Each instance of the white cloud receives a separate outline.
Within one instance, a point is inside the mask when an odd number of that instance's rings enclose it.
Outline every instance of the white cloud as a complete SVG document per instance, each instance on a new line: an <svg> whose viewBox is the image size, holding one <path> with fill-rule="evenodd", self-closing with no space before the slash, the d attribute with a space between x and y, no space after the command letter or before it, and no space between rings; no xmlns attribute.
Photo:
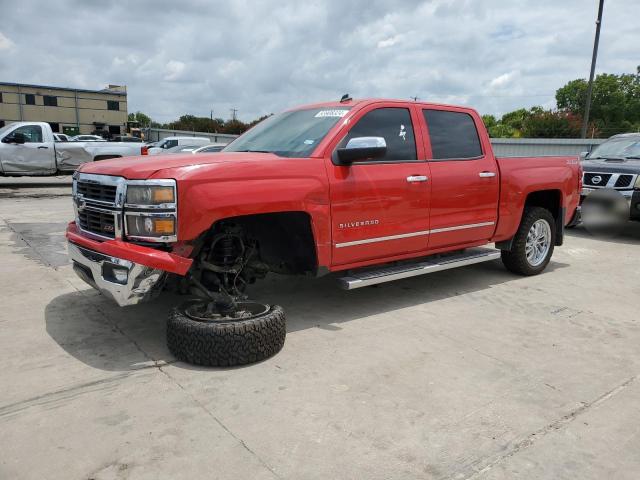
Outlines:
<svg viewBox="0 0 640 480"><path fill-rule="evenodd" d="M397 35L392 37L391 37L378 41L377 46L379 48L386 48L394 45L399 41L400 37Z"/></svg>
<svg viewBox="0 0 640 480"><path fill-rule="evenodd" d="M168 81L172 81L176 80L180 78L184 71L186 66L183 62L175 60L170 60L165 67L165 74L164 79Z"/></svg>
<svg viewBox="0 0 640 480"><path fill-rule="evenodd" d="M490 87L499 88L506 86L510 83L514 76L516 72L509 72L498 76L492 79L489 84Z"/></svg>
<svg viewBox="0 0 640 480"><path fill-rule="evenodd" d="M14 43L1 32L0 33L0 50L6 50L11 49L14 45Z"/></svg>

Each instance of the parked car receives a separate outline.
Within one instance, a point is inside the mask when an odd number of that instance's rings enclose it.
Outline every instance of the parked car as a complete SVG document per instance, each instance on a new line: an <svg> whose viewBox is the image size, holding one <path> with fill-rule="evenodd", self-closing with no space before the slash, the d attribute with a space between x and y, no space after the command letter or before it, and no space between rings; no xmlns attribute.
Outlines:
<svg viewBox="0 0 640 480"><path fill-rule="evenodd" d="M187 153L193 153L196 149L200 148L196 145L179 145L174 147L173 147L162 150L159 154L162 155L170 154Z"/></svg>
<svg viewBox="0 0 640 480"><path fill-rule="evenodd" d="M584 172L581 202L592 192L605 189L614 190L624 197L629 206L629 219L640 222L640 133L625 134L615 135L595 148L582 162Z"/></svg>
<svg viewBox="0 0 640 480"><path fill-rule="evenodd" d="M96 135L77 135L70 138L70 141L79 142L102 142L106 141L103 137Z"/></svg>
<svg viewBox="0 0 640 480"><path fill-rule="evenodd" d="M128 135L123 135L119 136L116 136L111 139L112 142L121 142L140 143L144 143L144 141L142 138Z"/></svg>
<svg viewBox="0 0 640 480"><path fill-rule="evenodd" d="M80 164L113 158L137 155L146 155L146 147L139 144L100 142L56 142L54 135L49 124L45 122L15 122L0 129L0 174L13 176L34 175L51 175L59 173L73 173Z"/></svg>
<svg viewBox="0 0 640 480"><path fill-rule="evenodd" d="M178 146L189 145L193 145L200 146L205 145L210 143L210 139L203 137L175 136L171 137L168 137L160 141L154 146L149 148L149 155L156 155L160 153L164 150Z"/></svg>
<svg viewBox="0 0 640 480"><path fill-rule="evenodd" d="M148 300L160 294L164 286L176 285L179 292L192 294L191 300L172 310L167 325L168 348L180 359L203 365L236 365L259 360L278 352L285 340L285 321L282 307L246 299L247 286L271 273L320 276L335 271L343 288L352 289L500 258L508 270L523 275L537 275L545 269L556 246L563 244L564 228L578 206L581 172L577 156L496 158L480 116L474 109L419 102L351 99L300 107L268 118L242 135L218 154L151 159L130 159L82 165L74 180L75 220L68 225L66 236L74 269L81 278L123 306ZM497 248L479 248L494 242Z"/></svg>
<svg viewBox="0 0 640 480"><path fill-rule="evenodd" d="M209 153L220 152L227 144L216 143L212 143L200 147L192 151L193 154L202 153Z"/></svg>
<svg viewBox="0 0 640 480"><path fill-rule="evenodd" d="M54 141L59 142L66 142L70 141L70 139L68 135L59 133L53 133Z"/></svg>

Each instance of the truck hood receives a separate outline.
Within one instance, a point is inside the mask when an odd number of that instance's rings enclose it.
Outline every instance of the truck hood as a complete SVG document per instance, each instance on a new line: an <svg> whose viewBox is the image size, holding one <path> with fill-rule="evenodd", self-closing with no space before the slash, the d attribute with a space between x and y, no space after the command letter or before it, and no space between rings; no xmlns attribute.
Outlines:
<svg viewBox="0 0 640 480"><path fill-rule="evenodd" d="M125 157L83 164L79 171L84 173L119 176L129 179L146 179L154 177L161 170L163 177L177 178L181 176L188 167L198 167L216 164L230 163L261 162L276 159L283 159L273 154L267 153L241 152L231 152L229 153L192 154L191 153L166 155Z"/></svg>
<svg viewBox="0 0 640 480"><path fill-rule="evenodd" d="M589 173L593 172L600 173L613 173L636 174L640 174L640 160L633 159L625 160L588 160L589 159L582 161L582 166L585 172Z"/></svg>

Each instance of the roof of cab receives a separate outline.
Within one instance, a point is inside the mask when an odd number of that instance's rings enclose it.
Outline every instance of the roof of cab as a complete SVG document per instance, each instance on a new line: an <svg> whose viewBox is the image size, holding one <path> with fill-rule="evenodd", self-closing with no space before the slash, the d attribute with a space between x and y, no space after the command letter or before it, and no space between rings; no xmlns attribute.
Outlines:
<svg viewBox="0 0 640 480"><path fill-rule="evenodd" d="M460 105L455 105L411 100L379 98L367 98L363 99L350 99L342 102L338 100L329 102L322 102L320 103L301 105L286 110L288 111L317 108L359 107L377 103L390 103L413 104L419 105L425 107L433 106L440 107L446 107L475 111L472 107Z"/></svg>

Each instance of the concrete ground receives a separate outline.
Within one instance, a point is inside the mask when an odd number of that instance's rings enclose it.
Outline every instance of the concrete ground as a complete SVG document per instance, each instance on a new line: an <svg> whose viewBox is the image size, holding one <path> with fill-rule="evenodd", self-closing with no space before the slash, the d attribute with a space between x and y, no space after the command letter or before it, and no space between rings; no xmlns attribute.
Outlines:
<svg viewBox="0 0 640 480"><path fill-rule="evenodd" d="M165 315L176 299L168 296L159 303L120 309L85 285L73 273L66 258L63 231L72 214L68 186L25 189L0 188L0 479L176 479L180 478L253 479L636 479L640 477L640 225L631 225L620 238L598 241L579 229L572 231L544 274L530 278L515 277L494 262L349 292L339 290L330 276L319 280L271 278L253 290L254 296L285 306L289 332L284 349L270 360L237 369L198 368L175 360L165 347Z"/></svg>

